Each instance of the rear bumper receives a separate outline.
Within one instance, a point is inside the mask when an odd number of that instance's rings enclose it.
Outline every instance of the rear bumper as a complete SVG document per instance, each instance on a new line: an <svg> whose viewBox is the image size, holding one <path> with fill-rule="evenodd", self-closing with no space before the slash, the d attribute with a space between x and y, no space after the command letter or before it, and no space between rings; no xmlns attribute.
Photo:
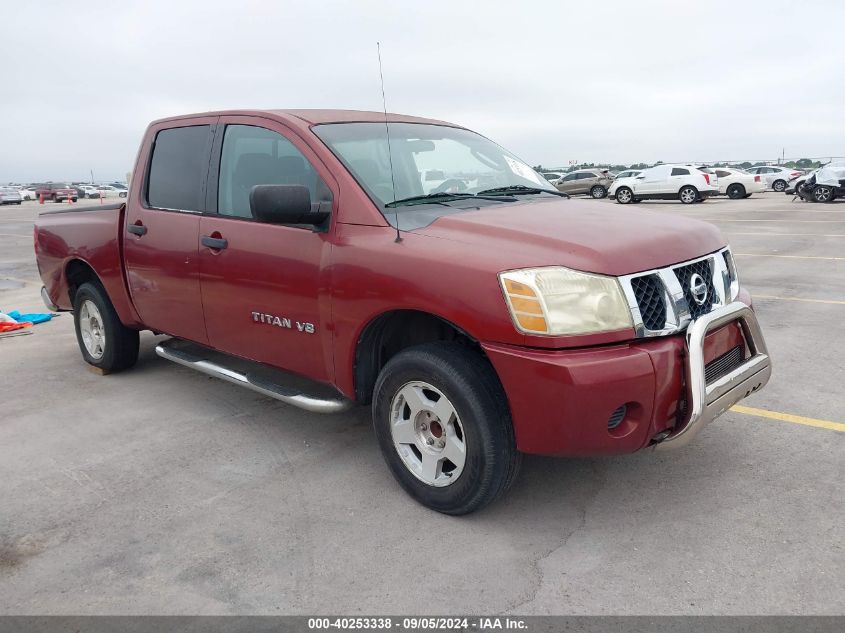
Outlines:
<svg viewBox="0 0 845 633"><path fill-rule="evenodd" d="M61 309L54 303L49 294L46 287L42 286L41 291L41 297L44 304L51 312L56 312Z"/></svg>
<svg viewBox="0 0 845 633"><path fill-rule="evenodd" d="M685 445L706 425L743 397L765 385L771 372L769 358L753 311L745 303L735 302L696 320L684 335L644 339L625 345L549 351L493 344L482 345L498 374L508 397L519 451L530 453L564 456L610 455L634 452L659 441L666 448ZM705 360L716 358L739 344L748 352L742 363L727 374L707 384L705 380ZM624 405L625 416L617 426L609 428L610 416Z"/></svg>

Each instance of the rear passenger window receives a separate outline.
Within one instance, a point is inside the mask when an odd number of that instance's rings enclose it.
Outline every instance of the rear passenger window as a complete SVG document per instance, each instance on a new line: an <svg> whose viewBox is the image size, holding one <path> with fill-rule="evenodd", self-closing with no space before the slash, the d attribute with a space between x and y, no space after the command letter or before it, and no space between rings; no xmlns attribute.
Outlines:
<svg viewBox="0 0 845 633"><path fill-rule="evenodd" d="M731 173L726 171L720 170L716 170L715 174L716 173L717 177L722 178L726 178L732 175L731 174Z"/></svg>
<svg viewBox="0 0 845 633"><path fill-rule="evenodd" d="M220 165L218 195L218 214L252 219L249 199L250 192L254 186L263 184L302 185L309 189L312 202L328 202L332 200L331 192L319 176L311 164L291 142L276 132L260 127L241 125L228 125L225 132Z"/></svg>
<svg viewBox="0 0 845 633"><path fill-rule="evenodd" d="M671 176L690 175L690 174L689 170L681 168L673 168L671 172Z"/></svg>
<svg viewBox="0 0 845 633"><path fill-rule="evenodd" d="M168 129L160 131L156 136L150 166L147 190L147 201L150 207L173 210L198 211L203 210L203 183L207 175L210 126L202 125Z"/></svg>

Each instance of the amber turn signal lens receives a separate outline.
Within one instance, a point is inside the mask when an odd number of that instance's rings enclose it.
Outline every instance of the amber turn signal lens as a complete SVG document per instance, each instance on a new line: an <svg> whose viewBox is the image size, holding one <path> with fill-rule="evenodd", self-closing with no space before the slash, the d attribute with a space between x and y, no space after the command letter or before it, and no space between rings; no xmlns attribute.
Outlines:
<svg viewBox="0 0 845 633"><path fill-rule="evenodd" d="M523 314L516 314L515 316L519 324L524 330L528 331L544 333L548 331L547 323L543 316L534 316Z"/></svg>
<svg viewBox="0 0 845 633"><path fill-rule="evenodd" d="M520 295L530 297L536 297L534 290L529 286L511 279L505 278L504 283L507 293L513 295Z"/></svg>

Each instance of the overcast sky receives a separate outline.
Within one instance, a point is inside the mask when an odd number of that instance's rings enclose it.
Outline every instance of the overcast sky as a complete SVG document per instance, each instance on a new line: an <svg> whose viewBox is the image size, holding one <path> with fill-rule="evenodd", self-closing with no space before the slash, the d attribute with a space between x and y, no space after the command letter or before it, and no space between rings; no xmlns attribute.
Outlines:
<svg viewBox="0 0 845 633"><path fill-rule="evenodd" d="M776 158L784 147L787 157L845 156L845 52L838 29L845 21L845 3L838 1L625 2L401 1L384 2L159 0L110 2L5 0L2 4L3 35L0 39L0 182L89 178L91 168L97 180L122 179L132 167L141 135L149 120L168 115L237 107L382 109L375 41L381 40L388 108L392 111L451 120L487 135L532 164L565 165L568 161L625 163L659 161Z"/></svg>

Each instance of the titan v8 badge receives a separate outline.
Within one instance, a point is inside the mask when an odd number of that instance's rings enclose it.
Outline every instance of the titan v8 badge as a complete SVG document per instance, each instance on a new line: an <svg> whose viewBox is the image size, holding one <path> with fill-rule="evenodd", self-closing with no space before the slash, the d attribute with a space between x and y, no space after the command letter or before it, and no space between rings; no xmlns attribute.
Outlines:
<svg viewBox="0 0 845 633"><path fill-rule="evenodd" d="M306 322L293 321L289 318L276 316L269 314L254 311L251 313L254 322L261 323L277 327L289 329L293 329L294 323L296 328L300 332L311 334L315 334L315 327L312 323Z"/></svg>

